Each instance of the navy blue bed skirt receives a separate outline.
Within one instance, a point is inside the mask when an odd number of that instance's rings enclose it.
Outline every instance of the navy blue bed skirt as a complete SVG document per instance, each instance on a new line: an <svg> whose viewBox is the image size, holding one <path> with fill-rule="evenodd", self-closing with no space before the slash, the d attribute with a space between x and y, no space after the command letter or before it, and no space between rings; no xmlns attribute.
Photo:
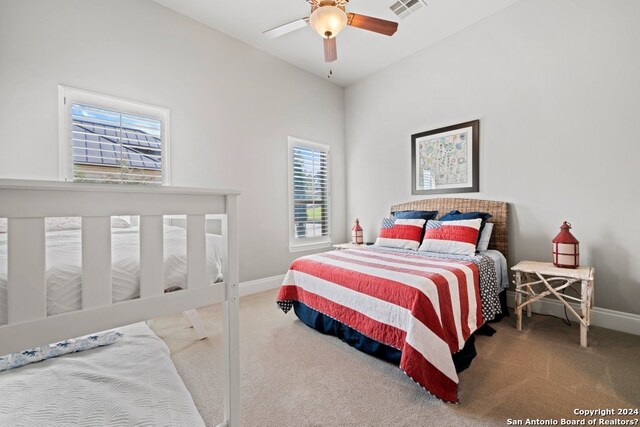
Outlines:
<svg viewBox="0 0 640 427"><path fill-rule="evenodd" d="M401 355L401 351L371 339L338 321L315 310L298 301L294 301L293 306L296 316L304 323L310 327L322 333L335 336L339 338L349 345L363 352L399 366ZM469 367L476 355L475 342L475 336L471 335L462 350L453 354L453 361L458 373Z"/></svg>

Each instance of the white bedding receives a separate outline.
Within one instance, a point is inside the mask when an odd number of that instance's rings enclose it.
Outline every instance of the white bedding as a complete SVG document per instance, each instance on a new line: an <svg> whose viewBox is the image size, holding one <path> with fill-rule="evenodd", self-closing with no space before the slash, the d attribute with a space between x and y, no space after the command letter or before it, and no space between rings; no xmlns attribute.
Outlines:
<svg viewBox="0 0 640 427"><path fill-rule="evenodd" d="M81 277L81 230L65 230L46 233L46 271L47 293L47 314L52 315L80 309L82 304ZM137 226L124 229L112 229L112 281L113 303L139 297L139 231ZM180 227L164 225L164 265L165 289L176 286L185 287L187 266L186 259L186 230ZM221 279L221 236L207 234L207 276L211 283ZM0 234L0 324L7 324L7 234Z"/></svg>
<svg viewBox="0 0 640 427"><path fill-rule="evenodd" d="M119 426L203 426L204 422L195 407L192 398L178 374L169 356L169 348L143 323L124 327L124 337L117 343L32 364L0 373L0 426L60 426L75 425L98 426L102 425Z"/></svg>

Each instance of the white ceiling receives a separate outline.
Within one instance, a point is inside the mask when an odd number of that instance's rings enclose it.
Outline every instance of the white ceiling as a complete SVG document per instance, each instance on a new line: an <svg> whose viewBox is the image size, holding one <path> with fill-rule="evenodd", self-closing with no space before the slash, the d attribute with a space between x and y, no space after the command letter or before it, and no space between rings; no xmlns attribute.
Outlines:
<svg viewBox="0 0 640 427"><path fill-rule="evenodd" d="M322 38L311 28L304 28L272 40L267 39L261 32L308 15L311 7L303 0L225 0L154 0L154 1L203 23L272 55L321 77L327 78L330 68L333 72L330 81L345 86L365 77L441 40L482 19L514 3L519 0L426 0L428 5L404 19L397 18L389 8L396 0L351 0L347 7L347 11L399 22L398 33L390 37L351 27L345 28L337 37L338 60L330 64L324 63Z"/></svg>

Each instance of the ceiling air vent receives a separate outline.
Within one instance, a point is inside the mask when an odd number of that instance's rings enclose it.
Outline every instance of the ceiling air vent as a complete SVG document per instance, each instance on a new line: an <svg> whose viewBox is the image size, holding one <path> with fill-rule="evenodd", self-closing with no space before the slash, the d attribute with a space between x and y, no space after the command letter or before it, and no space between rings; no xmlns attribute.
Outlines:
<svg viewBox="0 0 640 427"><path fill-rule="evenodd" d="M424 0L398 0L389 7L392 12L402 19L403 19L421 9L422 7L427 5Z"/></svg>

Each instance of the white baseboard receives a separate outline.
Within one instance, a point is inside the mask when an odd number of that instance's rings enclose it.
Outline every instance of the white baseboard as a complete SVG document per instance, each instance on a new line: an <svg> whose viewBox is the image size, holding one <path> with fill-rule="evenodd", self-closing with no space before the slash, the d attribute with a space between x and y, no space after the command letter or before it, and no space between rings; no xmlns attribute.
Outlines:
<svg viewBox="0 0 640 427"><path fill-rule="evenodd" d="M266 291L269 290L278 288L281 285L285 275L277 275L279 276L274 276L240 283L239 291L240 297Z"/></svg>
<svg viewBox="0 0 640 427"><path fill-rule="evenodd" d="M591 324L596 326L636 335L640 335L640 315L595 307L591 309ZM532 311L535 313L558 316L564 319L564 305L559 301L555 299L546 298L532 303ZM507 304L510 308L514 308L515 293L512 291L507 291ZM580 307L577 303L569 303L579 313ZM569 319L574 320L570 312Z"/></svg>

